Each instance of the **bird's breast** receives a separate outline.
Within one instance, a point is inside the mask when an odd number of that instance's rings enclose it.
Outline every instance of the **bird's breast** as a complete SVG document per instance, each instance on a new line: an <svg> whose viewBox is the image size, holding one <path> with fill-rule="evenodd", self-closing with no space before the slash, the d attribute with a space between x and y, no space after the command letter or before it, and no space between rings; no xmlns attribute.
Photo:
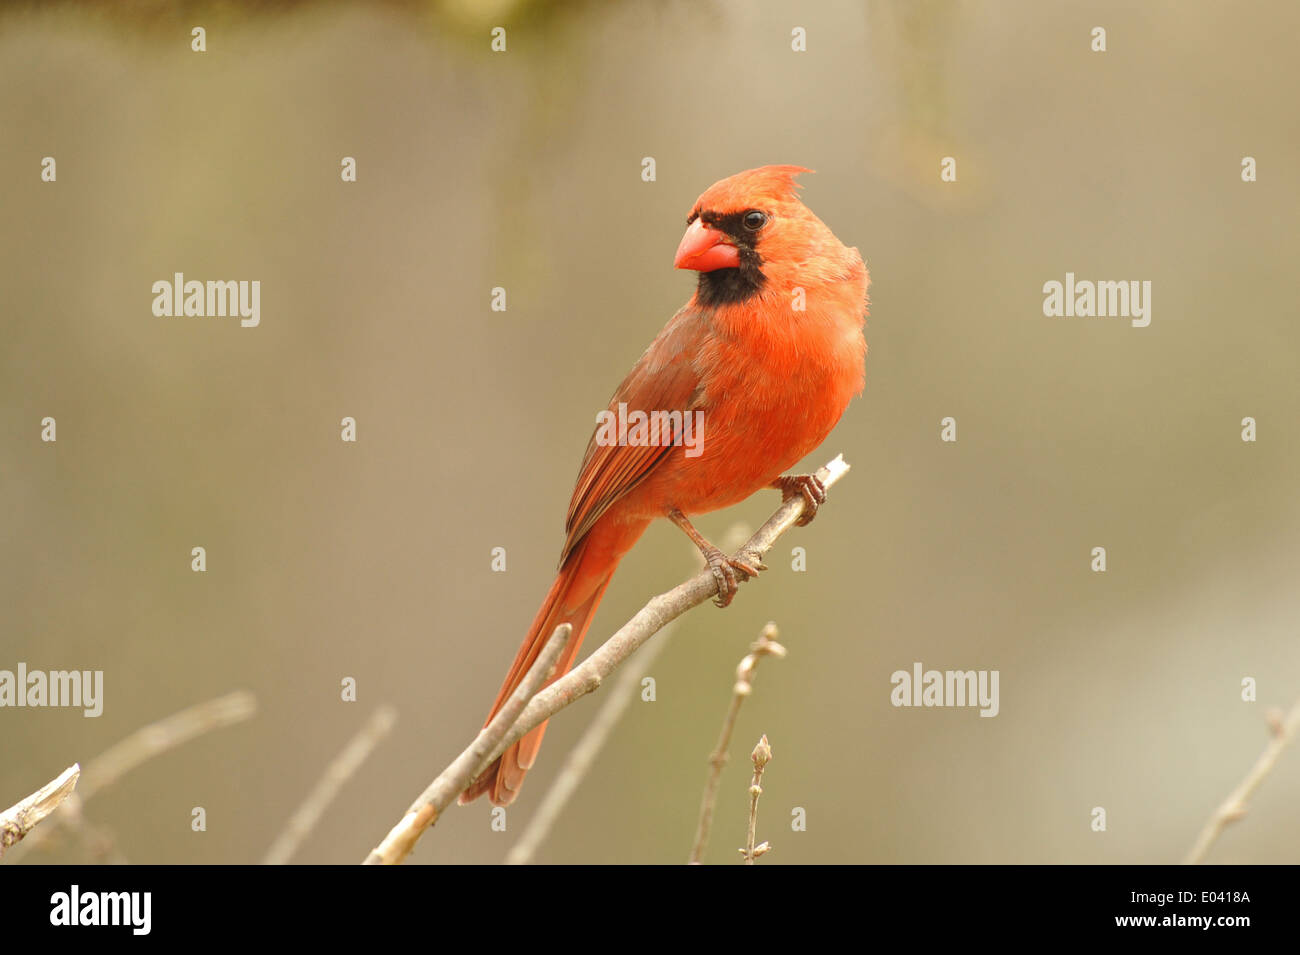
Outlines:
<svg viewBox="0 0 1300 955"><path fill-rule="evenodd" d="M725 318L692 358L700 383L694 415L693 447L674 447L639 493L643 509L660 514L677 507L686 513L702 513L735 504L766 486L816 448L833 428L863 383L865 351L861 313L814 308L792 315L783 309Z"/></svg>

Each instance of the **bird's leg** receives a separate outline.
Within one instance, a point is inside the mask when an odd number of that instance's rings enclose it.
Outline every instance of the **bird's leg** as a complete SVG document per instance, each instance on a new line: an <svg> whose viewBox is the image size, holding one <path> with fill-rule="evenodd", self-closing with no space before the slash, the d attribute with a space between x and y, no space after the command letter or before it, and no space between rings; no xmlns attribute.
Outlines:
<svg viewBox="0 0 1300 955"><path fill-rule="evenodd" d="M783 502L787 502L797 496L802 496L805 503L804 510L797 522L797 526L806 526L814 519L820 505L825 503L827 496L825 487L815 474L803 474L782 476L773 481L770 486L782 492Z"/></svg>
<svg viewBox="0 0 1300 955"><path fill-rule="evenodd" d="M740 582L753 577L766 568L761 562L750 563L728 556L702 536L679 509L674 509L667 515L692 541L700 550L717 582L718 592L715 602L718 607L727 607L734 597Z"/></svg>

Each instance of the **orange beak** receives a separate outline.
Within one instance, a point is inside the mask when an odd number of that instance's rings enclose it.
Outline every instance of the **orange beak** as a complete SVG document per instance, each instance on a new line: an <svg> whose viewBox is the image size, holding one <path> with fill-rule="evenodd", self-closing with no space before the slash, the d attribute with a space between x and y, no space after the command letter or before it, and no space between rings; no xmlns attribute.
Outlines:
<svg viewBox="0 0 1300 955"><path fill-rule="evenodd" d="M725 234L707 226L697 218L687 229L677 250L674 261L674 268L707 272L725 268L738 268L740 264L739 253L736 247L729 242Z"/></svg>

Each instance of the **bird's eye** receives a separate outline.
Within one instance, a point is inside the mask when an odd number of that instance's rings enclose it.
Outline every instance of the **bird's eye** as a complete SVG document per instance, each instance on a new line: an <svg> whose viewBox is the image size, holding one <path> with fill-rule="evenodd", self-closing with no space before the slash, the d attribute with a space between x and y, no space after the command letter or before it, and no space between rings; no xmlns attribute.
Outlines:
<svg viewBox="0 0 1300 955"><path fill-rule="evenodd" d="M768 221L768 216L763 212L756 210L751 210L744 214L743 223L746 228L751 231L757 231L763 227Z"/></svg>

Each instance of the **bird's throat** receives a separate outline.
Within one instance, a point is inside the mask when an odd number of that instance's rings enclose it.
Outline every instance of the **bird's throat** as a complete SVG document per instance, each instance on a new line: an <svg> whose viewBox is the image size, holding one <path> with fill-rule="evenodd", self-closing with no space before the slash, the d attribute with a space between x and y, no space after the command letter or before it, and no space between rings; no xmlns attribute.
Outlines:
<svg viewBox="0 0 1300 955"><path fill-rule="evenodd" d="M745 264L742 259L742 265L737 268L718 269L700 273L696 298L699 304L706 307L716 307L724 305L742 303L758 295L766 283L766 277L758 267Z"/></svg>

